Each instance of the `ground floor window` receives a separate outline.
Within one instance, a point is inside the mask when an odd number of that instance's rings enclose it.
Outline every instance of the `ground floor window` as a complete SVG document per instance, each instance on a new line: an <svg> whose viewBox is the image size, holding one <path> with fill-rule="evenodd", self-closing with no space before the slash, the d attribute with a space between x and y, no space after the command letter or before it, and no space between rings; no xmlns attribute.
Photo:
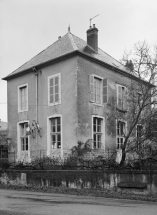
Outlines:
<svg viewBox="0 0 157 215"><path fill-rule="evenodd" d="M19 124L20 132L20 139L21 151L28 151L28 136L26 132L28 126L28 122L23 122L25 123L21 123Z"/></svg>
<svg viewBox="0 0 157 215"><path fill-rule="evenodd" d="M7 158L8 158L8 148L4 146L0 146L0 159Z"/></svg>
<svg viewBox="0 0 157 215"><path fill-rule="evenodd" d="M119 120L117 122L117 149L122 148L122 146L124 143L126 131L126 122Z"/></svg>
<svg viewBox="0 0 157 215"><path fill-rule="evenodd" d="M53 149L57 148L61 148L61 119L60 117L56 117L54 118L50 118L50 124L51 130L50 128L51 143L51 148Z"/></svg>
<svg viewBox="0 0 157 215"><path fill-rule="evenodd" d="M103 119L98 117L93 117L93 148L96 149L101 149L102 147L103 130Z"/></svg>

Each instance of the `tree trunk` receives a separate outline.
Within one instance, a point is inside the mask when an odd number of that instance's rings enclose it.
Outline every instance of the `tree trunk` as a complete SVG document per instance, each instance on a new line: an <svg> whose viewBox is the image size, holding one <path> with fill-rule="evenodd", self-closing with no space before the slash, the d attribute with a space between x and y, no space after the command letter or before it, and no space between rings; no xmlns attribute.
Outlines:
<svg viewBox="0 0 157 215"><path fill-rule="evenodd" d="M125 147L122 147L122 156L120 164L120 166L124 166L125 162L126 154Z"/></svg>

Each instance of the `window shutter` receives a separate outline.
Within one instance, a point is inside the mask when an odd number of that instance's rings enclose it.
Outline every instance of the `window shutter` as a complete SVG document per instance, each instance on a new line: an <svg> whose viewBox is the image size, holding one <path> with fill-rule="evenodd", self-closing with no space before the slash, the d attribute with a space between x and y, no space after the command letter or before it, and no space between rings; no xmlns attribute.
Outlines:
<svg viewBox="0 0 157 215"><path fill-rule="evenodd" d="M55 103L59 102L59 78L57 75L55 78Z"/></svg>
<svg viewBox="0 0 157 215"><path fill-rule="evenodd" d="M94 89L94 77L95 76L91 75L89 77L90 81L89 79L90 83L90 100L91 102L95 102L95 98Z"/></svg>
<svg viewBox="0 0 157 215"><path fill-rule="evenodd" d="M122 87L119 85L117 85L117 104L118 108L122 108Z"/></svg>
<svg viewBox="0 0 157 215"><path fill-rule="evenodd" d="M129 109L128 98L128 90L129 89L125 88L125 102L124 100L125 104L125 107L124 105L125 110L128 110Z"/></svg>
<svg viewBox="0 0 157 215"><path fill-rule="evenodd" d="M49 80L49 102L50 104L54 102L54 79L52 78L50 79Z"/></svg>
<svg viewBox="0 0 157 215"><path fill-rule="evenodd" d="M106 78L107 79L103 79L103 103L107 103L108 101L108 79Z"/></svg>

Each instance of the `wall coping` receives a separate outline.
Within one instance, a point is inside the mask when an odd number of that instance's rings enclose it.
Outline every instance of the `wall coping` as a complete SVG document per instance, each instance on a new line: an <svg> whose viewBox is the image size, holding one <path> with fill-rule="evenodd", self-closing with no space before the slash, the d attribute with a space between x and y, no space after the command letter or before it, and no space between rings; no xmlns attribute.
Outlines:
<svg viewBox="0 0 157 215"><path fill-rule="evenodd" d="M15 169L0 169L0 173L3 172L3 173L6 172L13 172L26 173L31 172L31 173L35 172L33 173L39 172L43 173L48 172L80 172L89 173L87 172L99 173L116 174L157 174L157 170L108 170L104 171L98 170L25 170L19 169L21 170Z"/></svg>

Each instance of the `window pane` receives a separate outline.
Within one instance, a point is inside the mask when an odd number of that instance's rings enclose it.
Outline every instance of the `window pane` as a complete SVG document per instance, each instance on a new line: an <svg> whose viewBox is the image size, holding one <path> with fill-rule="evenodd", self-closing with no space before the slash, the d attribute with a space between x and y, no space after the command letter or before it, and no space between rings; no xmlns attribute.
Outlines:
<svg viewBox="0 0 157 215"><path fill-rule="evenodd" d="M50 94L51 96L54 92L53 87L50 87Z"/></svg>
<svg viewBox="0 0 157 215"><path fill-rule="evenodd" d="M50 103L53 103L54 101L54 96L52 95L50 95Z"/></svg>
<svg viewBox="0 0 157 215"><path fill-rule="evenodd" d="M61 142L61 136L62 135L58 134L58 142Z"/></svg>
<svg viewBox="0 0 157 215"><path fill-rule="evenodd" d="M60 117L56 118L57 120L57 124L60 124Z"/></svg>
<svg viewBox="0 0 157 215"><path fill-rule="evenodd" d="M58 94L59 90L59 86L57 86L59 85L55 86L55 94Z"/></svg>
<svg viewBox="0 0 157 215"><path fill-rule="evenodd" d="M24 151L24 138L21 138L21 151Z"/></svg>
<svg viewBox="0 0 157 215"><path fill-rule="evenodd" d="M61 148L61 142L58 142L57 144L57 148Z"/></svg>
<svg viewBox="0 0 157 215"><path fill-rule="evenodd" d="M51 78L50 81L50 87L53 87L53 78Z"/></svg>
<svg viewBox="0 0 157 215"><path fill-rule="evenodd" d="M99 144L101 144L101 135L99 135L101 134L97 135L97 139Z"/></svg>
<svg viewBox="0 0 157 215"><path fill-rule="evenodd" d="M55 145L56 141L56 135L51 135L51 141L52 145Z"/></svg>
<svg viewBox="0 0 157 215"><path fill-rule="evenodd" d="M25 148L27 152L28 150L28 137L25 138L26 144L25 142L26 146Z"/></svg>
<svg viewBox="0 0 157 215"><path fill-rule="evenodd" d="M103 119L98 118L97 120L98 122L99 127L101 124L101 120Z"/></svg>
<svg viewBox="0 0 157 215"><path fill-rule="evenodd" d="M59 100L59 94L55 94L55 102L58 102Z"/></svg>
<svg viewBox="0 0 157 215"><path fill-rule="evenodd" d="M101 126L97 126L97 132L101 132Z"/></svg>
<svg viewBox="0 0 157 215"><path fill-rule="evenodd" d="M57 125L57 132L60 132L61 131L60 126L61 125Z"/></svg>
<svg viewBox="0 0 157 215"><path fill-rule="evenodd" d="M59 78L57 77L55 77L55 85L58 85L59 81Z"/></svg>

